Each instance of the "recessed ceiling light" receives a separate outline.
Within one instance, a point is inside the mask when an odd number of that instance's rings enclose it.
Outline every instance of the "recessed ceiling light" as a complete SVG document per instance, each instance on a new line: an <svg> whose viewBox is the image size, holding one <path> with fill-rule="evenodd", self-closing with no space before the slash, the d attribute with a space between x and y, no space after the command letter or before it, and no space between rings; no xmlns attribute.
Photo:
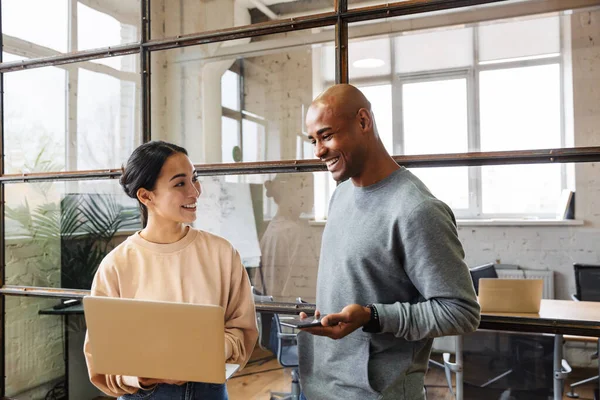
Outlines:
<svg viewBox="0 0 600 400"><path fill-rule="evenodd" d="M377 68L382 66L386 63L383 60L374 58L364 58L366 59L361 59L354 62L353 65L356 68Z"/></svg>

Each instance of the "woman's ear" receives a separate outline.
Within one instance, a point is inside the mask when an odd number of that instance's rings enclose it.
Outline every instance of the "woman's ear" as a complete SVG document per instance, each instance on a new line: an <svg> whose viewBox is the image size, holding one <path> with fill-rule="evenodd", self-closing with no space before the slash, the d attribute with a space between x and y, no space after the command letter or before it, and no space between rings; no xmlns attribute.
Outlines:
<svg viewBox="0 0 600 400"><path fill-rule="evenodd" d="M149 207L152 203L152 199L153 195L152 192L144 188L139 188L136 194L137 197L140 202L147 207Z"/></svg>

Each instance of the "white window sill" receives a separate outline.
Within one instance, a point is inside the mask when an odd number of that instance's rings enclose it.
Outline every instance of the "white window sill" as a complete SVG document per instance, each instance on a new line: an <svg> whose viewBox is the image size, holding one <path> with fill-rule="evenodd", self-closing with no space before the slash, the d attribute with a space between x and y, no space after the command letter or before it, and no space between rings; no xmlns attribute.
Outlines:
<svg viewBox="0 0 600 400"><path fill-rule="evenodd" d="M584 220L570 220L548 219L520 219L516 218L512 219L503 219L500 218L496 219L457 219L457 225L459 226L584 226Z"/></svg>
<svg viewBox="0 0 600 400"><path fill-rule="evenodd" d="M457 224L459 227L464 226L584 226L584 220L568 220L546 219L458 219ZM312 220L308 223L312 226L325 226L327 220Z"/></svg>

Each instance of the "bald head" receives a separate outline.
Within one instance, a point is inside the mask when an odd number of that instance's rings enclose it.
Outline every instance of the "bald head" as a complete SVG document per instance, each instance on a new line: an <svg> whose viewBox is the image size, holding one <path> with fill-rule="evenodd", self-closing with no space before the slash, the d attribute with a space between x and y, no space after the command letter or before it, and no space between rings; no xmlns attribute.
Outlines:
<svg viewBox="0 0 600 400"><path fill-rule="evenodd" d="M329 88L315 99L308 110L305 123L309 140L314 146L314 153L316 157L324 161L334 180L339 181L351 178L356 186L364 186L377 181L382 173L387 173L399 167L387 152L377 132L370 103L361 91L349 84L338 84Z"/></svg>
<svg viewBox="0 0 600 400"><path fill-rule="evenodd" d="M326 107L330 108L332 113L339 117L354 117L358 111L362 108L366 109L371 114L371 104L360 90L349 84L337 84L327 89L315 99L311 105L311 107Z"/></svg>

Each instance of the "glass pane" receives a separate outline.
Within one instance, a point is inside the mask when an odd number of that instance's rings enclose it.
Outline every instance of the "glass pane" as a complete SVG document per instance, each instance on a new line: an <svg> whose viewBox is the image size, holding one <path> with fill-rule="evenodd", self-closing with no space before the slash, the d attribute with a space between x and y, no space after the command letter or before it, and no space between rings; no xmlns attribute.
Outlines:
<svg viewBox="0 0 600 400"><path fill-rule="evenodd" d="M140 38L139 26L140 16L140 7L138 2L116 2L98 1L94 2L86 1L80 1L77 5L77 20L78 24L77 37L78 50L101 48L123 44L137 42ZM110 58L104 60L106 63ZM101 36L97 32L102 32Z"/></svg>
<svg viewBox="0 0 600 400"><path fill-rule="evenodd" d="M265 140L265 129L264 125L258 123L244 118L242 123L243 131L243 161L248 162L264 161L266 157Z"/></svg>
<svg viewBox="0 0 600 400"><path fill-rule="evenodd" d="M525 58L548 55L558 55L560 51L560 21L558 16L536 18L507 22L484 24L478 29L479 61L496 61L504 59Z"/></svg>
<svg viewBox="0 0 600 400"><path fill-rule="evenodd" d="M314 71L320 64L321 45L311 44L314 35L309 31L300 31L290 35L267 35L243 45L232 42L221 43L216 51L209 45L154 52L152 56L152 137L181 144L189 150L193 161L199 163L219 163L231 161L231 146L242 144L243 160L270 161L296 158L302 143L296 140L305 130L304 117L312 101L325 87L318 70ZM233 91L229 87L230 80L235 74L229 70L235 64L242 73L242 85L239 90L243 93L242 111L243 119L249 121L241 125L241 143L237 143L233 134L233 122L222 122L222 117L236 118L228 109L237 105L228 103L228 97ZM319 38L333 39L333 31L318 33ZM211 56L202 56L212 51ZM221 97L221 101L210 101Z"/></svg>
<svg viewBox="0 0 600 400"><path fill-rule="evenodd" d="M382 79L388 78L391 73L392 64L391 59L391 48L390 37L382 37L374 39L364 39L362 38L349 41L349 79L369 78L382 76ZM332 43L324 47L323 60L323 73L325 80L331 83L335 81L335 45ZM360 27L353 29L360 30Z"/></svg>
<svg viewBox="0 0 600 400"><path fill-rule="evenodd" d="M105 66L89 62L82 62L59 67L46 67L8 73L4 75L5 87L5 113L6 173L46 172L72 170L119 168L140 140L139 74L131 72L119 72ZM137 56L114 57L119 64L136 64ZM19 60L16 56L4 53L5 60Z"/></svg>
<svg viewBox="0 0 600 400"><path fill-rule="evenodd" d="M314 219L314 208L315 194L319 189L316 185L317 177L325 177L328 173L294 173L288 174L214 177L201 177L202 190L200 211L194 226L220 235L231 241L240 253L254 285L260 290L281 299L292 302L300 296L307 301L314 301L316 286L316 274L319 256L322 227L309 224L310 220ZM247 179L252 178L252 183L244 183Z"/></svg>
<svg viewBox="0 0 600 400"><path fill-rule="evenodd" d="M8 263L6 269L6 283L12 285L77 288L89 289L98 264L104 256L134 231L140 229L139 214L136 202L125 196L116 180L102 180L96 181L10 184L6 186L6 252ZM314 216L316 177L328 177L326 173L288 174L215 177L201 177L202 193L199 201L198 216L194 226L225 237L239 250L244 263L257 286L265 286L271 294L294 301L297 296L314 300L318 259L322 228L308 223ZM262 278L257 267L262 258ZM253 183L246 183L243 179L252 177ZM79 222L73 225L67 223L74 220ZM289 248L296 250L287 254Z"/></svg>
<svg viewBox="0 0 600 400"><path fill-rule="evenodd" d="M68 168L81 170L113 168L119 168L126 160L133 150L141 141L139 93L139 75L135 73L112 74L104 68L89 68L81 67L78 74L77 111L77 131L70 143L69 149L69 159L72 163ZM125 56L112 59L120 64L136 63L138 56ZM76 164L72 162L76 157Z"/></svg>
<svg viewBox="0 0 600 400"><path fill-rule="evenodd" d="M551 218L555 217L558 202L562 192L561 169L561 165L513 165L509 166L488 166L482 167L482 213L495 215L504 214L541 214Z"/></svg>
<svg viewBox="0 0 600 400"><path fill-rule="evenodd" d="M481 147L482 151L519 150L561 147L561 86L560 68L558 64L540 66L484 71L480 73L480 105Z"/></svg>
<svg viewBox="0 0 600 400"><path fill-rule="evenodd" d="M457 28L449 27L439 31L412 32L395 38L395 71L401 74L412 73L422 71L467 67L472 65L473 53L472 36L473 28Z"/></svg>
<svg viewBox="0 0 600 400"><path fill-rule="evenodd" d="M66 104L65 94L66 86L66 71L60 68L52 67L45 67L4 74L4 134L6 159L5 164L6 174L17 173L55 171L65 170ZM8 61L22 60L22 58L3 52L3 60Z"/></svg>
<svg viewBox="0 0 600 400"><path fill-rule="evenodd" d="M427 81L402 84L402 117L404 129L404 154L431 154L458 153L468 151L468 123L467 82L465 78L434 81ZM463 167L459 168L454 168L420 168L413 171L428 187L434 195L442 199L454 209L469 209L469 176L468 169ZM437 117L431 119L432 114Z"/></svg>
<svg viewBox="0 0 600 400"><path fill-rule="evenodd" d="M240 75L228 69L221 77L221 96L222 106L238 111L240 110Z"/></svg>
<svg viewBox="0 0 600 400"><path fill-rule="evenodd" d="M134 230L140 227L139 214L136 202L125 196L117 180L103 180L99 181L28 183L10 184L6 186L6 210L5 221L7 266L6 267L6 284L45 287L59 287L89 289L94 274L99 263L108 252Z"/></svg>
<svg viewBox="0 0 600 400"><path fill-rule="evenodd" d="M436 154L466 152L468 148L468 119L467 96L467 82L465 78L407 83L402 85L402 114L404 129L404 154L424 154L431 153ZM430 118L431 114L435 114L436 118Z"/></svg>
<svg viewBox="0 0 600 400"><path fill-rule="evenodd" d="M222 161L225 163L232 163L235 161L234 158L235 147L240 145L239 140L239 121L231 118L226 117L222 117Z"/></svg>
<svg viewBox="0 0 600 400"><path fill-rule="evenodd" d="M2 33L31 43L29 51L35 53L41 53L37 56L48 56L47 49L39 48L41 46L60 52L66 52L68 48L68 0L49 1L45 0L2 0Z"/></svg>
<svg viewBox="0 0 600 400"><path fill-rule="evenodd" d="M469 172L467 167L442 167L433 169L428 168L412 169L410 170L424 182L433 195L442 200L454 210L465 209L469 208Z"/></svg>
<svg viewBox="0 0 600 400"><path fill-rule="evenodd" d="M48 315L42 315L42 310L51 309L55 304L59 303L59 299L51 299L28 297L7 296L3 299L5 303L5 369L6 373L5 384L5 393L7 397L25 399L45 399L49 393L53 392L57 397L64 393L65 373L65 356L67 352L66 346L70 347L77 344L66 342L62 316ZM90 400L94 397L76 397L85 400ZM82 372L87 372L84 364Z"/></svg>
<svg viewBox="0 0 600 400"><path fill-rule="evenodd" d="M164 0L151 0L152 24L152 39L159 39L181 35L248 25L278 19L283 19L333 11L334 0L261 0L260 3L249 1L222 0L218 1L206 1L186 0L164 7Z"/></svg>
<svg viewBox="0 0 600 400"><path fill-rule="evenodd" d="M393 154L393 128L392 111L393 107L392 98L392 84L384 84L386 85L362 86L357 86L371 103L371 107L373 114L375 117L378 133L385 147L389 154Z"/></svg>

